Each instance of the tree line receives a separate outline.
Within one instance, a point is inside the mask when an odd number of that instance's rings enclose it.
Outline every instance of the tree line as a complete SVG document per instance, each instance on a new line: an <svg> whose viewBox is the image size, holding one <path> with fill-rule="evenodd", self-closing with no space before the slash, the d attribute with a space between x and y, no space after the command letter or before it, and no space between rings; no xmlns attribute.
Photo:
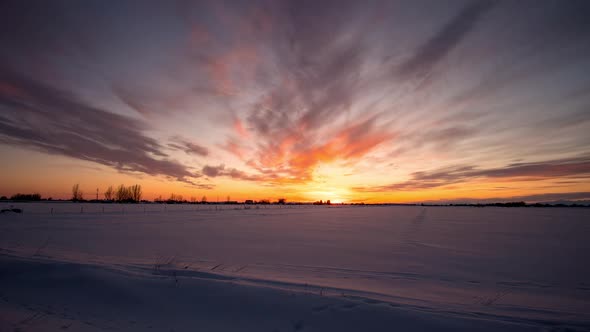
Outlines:
<svg viewBox="0 0 590 332"><path fill-rule="evenodd" d="M9 200L16 201L40 201L42 196L38 193L28 194L24 194L18 193L16 194L11 196ZM4 196L3 195L0 199L1 200L7 200L8 198Z"/></svg>
<svg viewBox="0 0 590 332"><path fill-rule="evenodd" d="M136 185L126 186L122 184L115 188L112 185L107 188L107 190L103 193L105 201L114 202L120 202L133 203L140 202L143 194L141 185L135 184ZM75 184L72 188L72 201L84 201L84 194L79 185L80 184ZM98 188L97 190L97 197L98 195ZM98 200L98 197L95 198Z"/></svg>

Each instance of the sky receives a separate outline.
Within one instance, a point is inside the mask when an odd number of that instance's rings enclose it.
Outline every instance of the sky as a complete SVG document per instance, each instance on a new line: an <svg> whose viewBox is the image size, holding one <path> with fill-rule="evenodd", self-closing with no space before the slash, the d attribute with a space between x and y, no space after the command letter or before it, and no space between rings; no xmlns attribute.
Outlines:
<svg viewBox="0 0 590 332"><path fill-rule="evenodd" d="M87 198L101 197L108 185L142 184L145 199L177 195L215 200L276 199L284 196L288 201L377 202L410 202L470 199L590 199L590 19L590 1L532 1L44 1L1 1L0 13L0 195L39 192L45 197L70 198L72 185L79 183Z"/></svg>

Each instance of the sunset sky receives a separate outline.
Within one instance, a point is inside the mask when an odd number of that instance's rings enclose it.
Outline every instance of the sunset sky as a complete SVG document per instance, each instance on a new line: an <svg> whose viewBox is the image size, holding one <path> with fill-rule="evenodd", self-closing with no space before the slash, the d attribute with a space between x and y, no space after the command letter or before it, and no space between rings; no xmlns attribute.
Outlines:
<svg viewBox="0 0 590 332"><path fill-rule="evenodd" d="M39 192L45 197L69 198L72 185L78 182L88 199L112 185L141 183L146 199L175 194L212 200L276 199L284 196L290 201L331 200L337 202L415 202L435 200L512 198L530 201L590 198L590 1L86 1L1 1L0 10L0 195Z"/></svg>

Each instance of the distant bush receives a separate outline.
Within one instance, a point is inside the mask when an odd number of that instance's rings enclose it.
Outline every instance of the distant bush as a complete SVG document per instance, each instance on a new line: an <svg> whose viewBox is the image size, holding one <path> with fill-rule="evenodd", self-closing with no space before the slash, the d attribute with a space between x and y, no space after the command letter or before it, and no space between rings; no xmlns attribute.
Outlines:
<svg viewBox="0 0 590 332"><path fill-rule="evenodd" d="M496 203L495 206L510 207L525 207L526 205L526 203L522 201L518 202L514 202L500 203Z"/></svg>
<svg viewBox="0 0 590 332"><path fill-rule="evenodd" d="M31 194L22 194L18 193L12 196L11 195L11 200L16 201L40 201L41 199L41 195L37 193Z"/></svg>
<svg viewBox="0 0 590 332"><path fill-rule="evenodd" d="M83 193L81 189L80 188L79 184L75 184L72 188L72 201L76 202L77 201L83 201Z"/></svg>
<svg viewBox="0 0 590 332"><path fill-rule="evenodd" d="M107 189L104 193L105 200L110 201L112 201L114 197L115 192L113 187L112 185L107 188Z"/></svg>
<svg viewBox="0 0 590 332"><path fill-rule="evenodd" d="M182 195L178 195L173 193L170 196L170 198L166 200L166 203L169 204L173 204L182 203L184 202L183 197Z"/></svg>

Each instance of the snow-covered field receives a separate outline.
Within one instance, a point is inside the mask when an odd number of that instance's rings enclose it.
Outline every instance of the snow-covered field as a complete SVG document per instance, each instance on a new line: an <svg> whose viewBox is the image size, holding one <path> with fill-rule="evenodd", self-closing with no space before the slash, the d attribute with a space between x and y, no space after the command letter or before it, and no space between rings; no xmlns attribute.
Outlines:
<svg viewBox="0 0 590 332"><path fill-rule="evenodd" d="M394 206L385 207L339 206L266 206L260 207L197 205L25 203L13 205L24 209L24 214L0 214L0 331L97 331L101 330L142 331L463 331L581 331L590 330L590 209L546 208L500 208Z"/></svg>

